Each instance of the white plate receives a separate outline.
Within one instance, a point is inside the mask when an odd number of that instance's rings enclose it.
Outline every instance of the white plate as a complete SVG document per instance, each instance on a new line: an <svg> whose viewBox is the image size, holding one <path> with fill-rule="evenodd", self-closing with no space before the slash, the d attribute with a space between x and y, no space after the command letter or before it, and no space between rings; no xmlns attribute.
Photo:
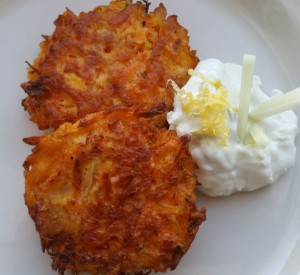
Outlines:
<svg viewBox="0 0 300 275"><path fill-rule="evenodd" d="M38 236L23 201L24 185L22 163L30 151L29 147L22 143L22 137L39 134L35 125L28 120L28 116L21 106L21 100L25 95L20 87L20 83L26 80L26 60L32 62L39 51L38 44L41 40L40 34L49 34L54 30L53 20L68 7L77 13L81 10L87 11L107 1L65 0L0 0L0 88L1 96L0 105L1 145L0 164L0 217L2 226L0 228L0 274L45 275L55 274L50 267L50 257L42 253ZM169 274L233 275L274 274L296 274L300 269L300 169L300 150L298 150L296 166L272 186L252 193L239 194L226 198L211 199L200 195L197 204L207 206L207 221L201 226L196 238L187 254L183 258L177 269ZM256 73L262 77L265 89L279 88L285 91L300 85L300 5L298 0L229 0L225 1L217 0L165 0L169 14L177 14L180 23L189 30L192 48L197 49L200 58L216 57L226 62L241 63L243 53L251 53L257 56ZM159 1L152 1L152 10ZM296 146L300 149L300 141L298 137Z"/></svg>

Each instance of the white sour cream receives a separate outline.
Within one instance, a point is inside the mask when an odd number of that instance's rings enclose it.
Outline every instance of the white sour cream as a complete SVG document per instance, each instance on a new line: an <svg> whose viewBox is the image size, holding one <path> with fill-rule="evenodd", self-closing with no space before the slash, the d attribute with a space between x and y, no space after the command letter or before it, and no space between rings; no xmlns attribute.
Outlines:
<svg viewBox="0 0 300 275"><path fill-rule="evenodd" d="M230 134L227 140L227 146L222 146L213 139L199 136L196 132L199 126L194 120L182 111L182 105L179 97L177 95L174 100L174 111L168 113L167 118L171 129L177 130L177 134L181 136L187 134L191 136L190 151L199 168L196 172L199 183L201 184L200 189L206 194L212 196L226 196L238 191L251 191L273 183L293 165L295 161L296 148L294 142L296 136L298 132L297 118L293 111L288 111L264 119L258 122L259 125L269 140L267 145L264 147L254 144L245 145L240 142L237 133L237 121L238 117L237 112L230 111L227 118L230 130ZM220 80L222 84L229 93L229 100L231 107L238 108L242 67L235 64L225 64L216 59L208 59L200 62L195 69L196 72L200 72L208 78L215 80ZM251 94L250 108L262 102L275 95L282 94L277 90L273 90L269 96L261 90L261 81L258 76L254 76ZM196 95L201 84L201 79L193 75L182 89Z"/></svg>

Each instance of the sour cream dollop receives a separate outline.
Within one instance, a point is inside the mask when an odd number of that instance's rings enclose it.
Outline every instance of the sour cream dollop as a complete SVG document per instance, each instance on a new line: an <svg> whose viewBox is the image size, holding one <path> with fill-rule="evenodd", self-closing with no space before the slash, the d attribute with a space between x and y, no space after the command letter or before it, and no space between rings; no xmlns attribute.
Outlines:
<svg viewBox="0 0 300 275"><path fill-rule="evenodd" d="M238 114L236 111L239 105L239 95L241 80L242 66L228 63L223 63L216 59L207 59L200 62L197 66L194 71L201 74L207 79L214 81L219 81L228 93L228 98L230 106L226 113L226 121L229 132L225 145L213 138L199 134L199 121L185 112L183 106L182 97L177 93L174 100L174 110L168 113L167 118L170 125L170 129L176 130L177 134L181 136L186 134L191 136L190 149L193 158L199 167L196 171L197 178L200 183L200 189L206 194L210 196L226 196L238 191L252 191L262 187L273 183L293 165L295 161L296 149L294 142L296 136L299 130L297 124L297 118L293 111L288 111L269 117L257 122L255 122L264 133L268 141L266 145L262 146L250 140L245 144L240 141L237 134L237 128ZM265 93L261 88L262 83L260 78L256 74L253 78L250 105L250 109L258 104L274 96L281 94L280 90L274 90L269 94ZM198 96L200 89L204 84L214 94L217 89L199 77L192 75L190 79L182 89L187 94L191 93L194 97Z"/></svg>

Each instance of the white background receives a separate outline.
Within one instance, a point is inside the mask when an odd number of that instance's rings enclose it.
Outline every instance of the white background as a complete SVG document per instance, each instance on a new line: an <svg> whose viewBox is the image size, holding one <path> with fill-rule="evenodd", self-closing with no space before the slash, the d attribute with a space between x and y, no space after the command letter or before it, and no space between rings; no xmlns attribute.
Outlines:
<svg viewBox="0 0 300 275"><path fill-rule="evenodd" d="M20 83L26 81L26 60L32 62L39 52L38 44L41 40L41 34L51 34L54 29L53 20L68 7L76 13L82 10L87 11L108 1L64 0L0 0L0 135L0 274L45 275L56 274L50 267L50 257L42 253L38 236L23 201L24 184L22 163L31 150L22 141L23 137L40 134L21 106L21 100L26 96L20 87ZM226 198L208 198L199 194L198 205L207 207L207 221L201 226L196 238L187 254L183 258L177 269L169 274L231 275L276 274L296 274L300 269L300 171L300 150L298 149L296 166L272 186L250 193L239 194ZM248 53L257 55L256 74L261 76L266 91L276 88L287 91L300 85L300 3L296 0L281 1L277 0L165 0L169 14L177 14L179 22L189 30L192 48L197 50L199 58L216 57L225 62L241 63L243 54ZM151 10L157 5L158 1L152 1ZM299 137L296 142L299 149L300 143Z"/></svg>

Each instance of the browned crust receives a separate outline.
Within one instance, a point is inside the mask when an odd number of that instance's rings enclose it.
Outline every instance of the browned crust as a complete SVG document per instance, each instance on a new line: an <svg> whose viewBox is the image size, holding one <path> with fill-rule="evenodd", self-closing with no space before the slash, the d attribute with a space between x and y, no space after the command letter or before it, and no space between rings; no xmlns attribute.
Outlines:
<svg viewBox="0 0 300 275"><path fill-rule="evenodd" d="M179 138L174 131L160 130L145 121L136 117L131 110L118 110L108 113L98 113L88 116L74 124L65 124L52 134L25 140L31 144L35 144L33 152L24 163L26 183L25 200L32 218L40 235L42 246L51 256L53 260L52 267L62 273L67 269L76 274L85 271L95 274L126 274L130 272L136 273L149 270L160 272L175 268L192 243L201 222L205 220L205 209L198 210L195 204L195 195L194 190L196 183L194 172L195 165L187 148L189 139L187 137Z"/></svg>
<svg viewBox="0 0 300 275"><path fill-rule="evenodd" d="M44 36L44 41L40 44L41 52L32 65L28 69L28 76L29 80L21 85L28 96L22 102L25 110L29 112L32 121L36 122L40 129L55 128L65 122L74 122L87 114L103 110L109 110L117 106L127 106L135 109L137 114L153 119L158 126L166 126L166 112L172 109L173 99L173 92L170 87L166 87L167 79L173 79L180 86L184 85L188 78L187 69L195 67L199 60L189 46L189 40L186 29L179 25L175 16L166 17L166 10L162 3L151 13L145 13L145 5L140 2L133 4L129 1L116 1L107 6L101 6L88 13L81 12L78 16L68 9L54 21L56 28L53 34L49 36Z"/></svg>

